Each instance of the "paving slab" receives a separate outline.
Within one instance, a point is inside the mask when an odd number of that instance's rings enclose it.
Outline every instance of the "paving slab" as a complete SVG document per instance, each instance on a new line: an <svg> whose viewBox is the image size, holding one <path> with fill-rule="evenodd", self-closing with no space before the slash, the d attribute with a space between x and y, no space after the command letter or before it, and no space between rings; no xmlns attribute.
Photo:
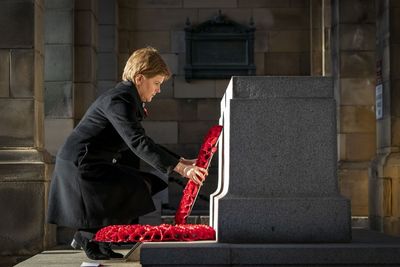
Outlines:
<svg viewBox="0 0 400 267"><path fill-rule="evenodd" d="M79 267L84 262L97 262L102 264L102 266L123 267L140 267L141 265L138 260L128 262L121 260L117 260L95 261L88 259L85 254L82 250L65 250L48 250L34 256L14 266L17 267L61 267ZM124 249L115 249L114 251L121 253L125 255L130 250Z"/></svg>

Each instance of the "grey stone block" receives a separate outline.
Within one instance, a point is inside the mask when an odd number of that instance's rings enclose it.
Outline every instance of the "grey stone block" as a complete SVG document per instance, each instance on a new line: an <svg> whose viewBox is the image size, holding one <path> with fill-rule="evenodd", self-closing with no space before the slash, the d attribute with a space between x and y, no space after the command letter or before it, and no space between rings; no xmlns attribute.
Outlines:
<svg viewBox="0 0 400 267"><path fill-rule="evenodd" d="M395 265L399 263L398 253L400 248L398 238L393 238L370 231L354 230L356 241L349 244L315 244L310 247L306 247L303 245L278 246L269 244L257 246L255 245L246 247L239 245L233 245L231 250L232 264L242 265L250 263L254 265L261 264L259 265L267 264L271 265L284 263L288 265L292 264L296 266L308 266L312 265L323 266L331 265L342 266L356 266L360 265L367 266L378 266ZM370 238L365 241L365 237Z"/></svg>
<svg viewBox="0 0 400 267"><path fill-rule="evenodd" d="M34 94L34 78L35 74L34 67L34 51L31 49L19 49L17 50L11 50L11 59L10 82L10 95L13 97L32 97Z"/></svg>
<svg viewBox="0 0 400 267"><path fill-rule="evenodd" d="M231 163L229 177L230 183L236 185L230 188L231 194L245 195L251 192L251 196L320 196L335 195L337 191L336 134L335 117L336 107L333 99L281 98L266 98L268 99L248 100L231 99L230 104L230 120L226 130L230 132L230 143L227 147Z"/></svg>
<svg viewBox="0 0 400 267"><path fill-rule="evenodd" d="M201 80L191 81L190 83L186 82L183 76L175 76L174 90L174 94L175 98L215 98L215 80Z"/></svg>
<svg viewBox="0 0 400 267"><path fill-rule="evenodd" d="M183 31L172 31L171 34L171 52L174 53L180 54L181 53L185 53L186 42L185 39L185 32Z"/></svg>
<svg viewBox="0 0 400 267"><path fill-rule="evenodd" d="M268 40L269 41L268 31L256 31L255 34L255 40L254 49L256 53L258 53L262 52L262 53L270 51L269 50Z"/></svg>
<svg viewBox="0 0 400 267"><path fill-rule="evenodd" d="M271 266L295 266L299 267L320 266L341 266L346 267L369 266L379 267L388 266L396 266L400 264L400 239L398 238L367 230L353 230L353 241L350 243L327 243L323 244L319 243L309 244L298 243L286 244L234 244L203 242L171 243L167 242L163 243L146 243L142 246L140 262L142 267L161 267L174 265L185 266ZM198 257L196 262L193 261L194 257Z"/></svg>
<svg viewBox="0 0 400 267"><path fill-rule="evenodd" d="M2 125L0 133L0 146L11 147L19 146L23 146L34 147L34 125L35 121L34 114L34 100L30 99L0 99L0 120Z"/></svg>
<svg viewBox="0 0 400 267"><path fill-rule="evenodd" d="M81 83L90 82L94 82L96 78L96 63L97 57L95 52L94 47L86 46L82 46L78 47L75 47L74 59L75 73L74 71L75 77L75 81Z"/></svg>
<svg viewBox="0 0 400 267"><path fill-rule="evenodd" d="M103 53L103 52L97 54L97 60L98 64L97 69L97 75L98 79L103 80L116 80L117 76L117 55L114 53Z"/></svg>
<svg viewBox="0 0 400 267"><path fill-rule="evenodd" d="M333 98L333 92L332 87L333 85L333 80L325 77L313 77L311 80L310 77L303 77L299 76L293 77L281 76L275 77L267 76L251 76L245 77L234 76L232 79L233 93L232 98L246 98L251 99L262 98L260 99L269 98Z"/></svg>
<svg viewBox="0 0 400 267"><path fill-rule="evenodd" d="M227 244L218 244L212 241L204 241L202 242L173 242L151 243L145 243L142 245L140 259L142 266L159 266L159 264L170 265L187 266L210 265L214 266L229 265L230 261L230 252Z"/></svg>
<svg viewBox="0 0 400 267"><path fill-rule="evenodd" d="M106 91L111 88L115 87L116 83L114 80L99 80L97 81L96 96L98 96Z"/></svg>
<svg viewBox="0 0 400 267"><path fill-rule="evenodd" d="M167 144L176 144L178 140L178 127L177 122L162 122L158 121L156 122L144 121L142 124L146 131L146 134L152 138L156 143Z"/></svg>
<svg viewBox="0 0 400 267"><path fill-rule="evenodd" d="M77 10L77 7L75 7L74 18L74 39L75 45L81 45L94 46L96 43L96 32L97 22L94 13L90 10ZM83 1L88 3L92 1L90 1Z"/></svg>
<svg viewBox="0 0 400 267"><path fill-rule="evenodd" d="M177 120L178 116L178 111L179 101L172 99L155 99L150 103L146 104L146 108L148 111L148 120L161 120L163 121L167 120L174 121L172 120Z"/></svg>
<svg viewBox="0 0 400 267"><path fill-rule="evenodd" d="M115 53L117 49L117 39L116 41L117 30L116 25L99 25L98 30L99 28L99 37L98 48L98 52L111 52Z"/></svg>
<svg viewBox="0 0 400 267"><path fill-rule="evenodd" d="M82 118L89 107L93 102L95 100L95 96L96 92L93 84L91 83L75 83L74 86L74 113L75 111L74 118L76 119L80 119Z"/></svg>
<svg viewBox="0 0 400 267"><path fill-rule="evenodd" d="M229 79L224 79L222 80L216 80L216 97L218 98L222 98L224 95L228 85L230 81Z"/></svg>
<svg viewBox="0 0 400 267"><path fill-rule="evenodd" d="M8 49L3 49L5 50L0 50L0 97L9 97L10 91L9 93L10 87L10 53Z"/></svg>
<svg viewBox="0 0 400 267"><path fill-rule="evenodd" d="M158 120L162 121L169 120L185 121L192 120L196 120L197 116L197 101L188 99L177 100L173 99L166 99L160 98L162 99L155 99L150 103L146 104L147 109L149 113L148 120Z"/></svg>
<svg viewBox="0 0 400 267"><path fill-rule="evenodd" d="M276 76L296 76L301 75L300 66L300 53L273 53L267 52L269 53L265 53L265 75Z"/></svg>
<svg viewBox="0 0 400 267"><path fill-rule="evenodd" d="M185 8L209 8L213 7L222 8L235 8L238 6L237 5L236 1L226 0L205 0L201 1L193 0L183 0L184 9Z"/></svg>
<svg viewBox="0 0 400 267"><path fill-rule="evenodd" d="M0 29L0 48L29 48L33 47L34 43L34 4L32 4L32 1L0 1L0 25L4 25ZM22 19L15 19L17 18L24 18Z"/></svg>
<svg viewBox="0 0 400 267"><path fill-rule="evenodd" d="M73 109L72 104L72 82L45 82L45 114L46 118L71 118Z"/></svg>
<svg viewBox="0 0 400 267"><path fill-rule="evenodd" d="M72 9L74 6L74 1L72 0L44 0L46 10L47 9Z"/></svg>
<svg viewBox="0 0 400 267"><path fill-rule="evenodd" d="M34 86L33 84L34 90L34 99L40 103L44 103L44 89L43 91L44 83L44 54L43 56L44 52L43 53L38 51L39 50L35 50L34 53Z"/></svg>
<svg viewBox="0 0 400 267"><path fill-rule="evenodd" d="M174 94L174 76L170 77L166 82L165 80L161 86L161 91L156 97L157 99L162 98L173 98Z"/></svg>
<svg viewBox="0 0 400 267"><path fill-rule="evenodd" d="M102 26L105 24L109 25L116 24L117 22L117 1L103 0L99 0L98 3L98 20L100 25Z"/></svg>
<svg viewBox="0 0 400 267"><path fill-rule="evenodd" d="M0 242L0 255L14 255L18 254L23 255L40 252L43 248L44 224L45 205L43 200L45 192L44 184L41 182L8 182L0 184L0 209L3 213L0 223L0 239L7 242Z"/></svg>
<svg viewBox="0 0 400 267"><path fill-rule="evenodd" d="M125 15L130 19L121 25L125 29L127 23L128 25L128 29L140 31L149 31L168 30L166 31L175 30L182 30L185 24L187 16L193 24L198 22L198 9L194 8L170 9L167 8L163 9L154 9L150 8L148 9L132 9L124 11L130 13ZM157 23L154 23L154 18L157 18Z"/></svg>
<svg viewBox="0 0 400 267"><path fill-rule="evenodd" d="M309 16L307 8L256 8L252 10L256 29L259 30L279 30L283 29L287 30L298 29L302 29L307 30L309 27Z"/></svg>
<svg viewBox="0 0 400 267"><path fill-rule="evenodd" d="M196 100L190 99L180 99L182 100L177 100L179 101L178 112L178 121L192 121L196 120L197 116L197 107L198 103Z"/></svg>
<svg viewBox="0 0 400 267"><path fill-rule="evenodd" d="M44 153L42 153L35 149L6 149L4 148L0 150L0 161L3 163L23 162L27 162L32 163L42 162L45 160Z"/></svg>
<svg viewBox="0 0 400 267"><path fill-rule="evenodd" d="M375 50L375 24L357 24L353 25L343 25L340 30L341 31L340 42L340 46L343 51L349 50Z"/></svg>
<svg viewBox="0 0 400 267"><path fill-rule="evenodd" d="M261 76L265 75L265 60L264 53L255 53L254 61L256 68L256 75L260 75Z"/></svg>
<svg viewBox="0 0 400 267"><path fill-rule="evenodd" d="M269 32L268 37L268 52L283 52L287 53L294 52L307 52L310 46L309 43L309 35L308 37L309 30L298 30L294 31L273 31Z"/></svg>
<svg viewBox="0 0 400 267"><path fill-rule="evenodd" d="M93 0L89 0L87 1L81 1L75 2L75 9L80 10L89 10L93 12L97 12L97 2L99 1Z"/></svg>
<svg viewBox="0 0 400 267"><path fill-rule="evenodd" d="M290 7L291 3L291 0L283 0L279 1L269 0L238 0L238 7L240 8L247 7L258 8L262 7L275 8L285 8ZM295 1L298 2L298 0Z"/></svg>
<svg viewBox="0 0 400 267"><path fill-rule="evenodd" d="M199 9L199 21L202 22L212 19L218 16L219 12L220 9L222 13L222 14L226 16L227 18L240 24L249 25L250 20L252 16L252 9L250 8L225 8L217 7L213 6L213 8L203 8Z"/></svg>
<svg viewBox="0 0 400 267"><path fill-rule="evenodd" d="M128 6L132 8L181 8L182 6L182 0L165 0L161 1L143 0L137 0L135 1L125 1L124 6Z"/></svg>
<svg viewBox="0 0 400 267"><path fill-rule="evenodd" d="M45 39L45 44L73 44L73 27L74 23L73 18L73 14L71 9L54 10L46 10L45 15L45 35L44 33Z"/></svg>
<svg viewBox="0 0 400 267"><path fill-rule="evenodd" d="M346 1L339 4L339 9L340 23L375 23L375 19L376 13L374 12L375 8L373 1L356 1Z"/></svg>
<svg viewBox="0 0 400 267"><path fill-rule="evenodd" d="M224 243L281 243L334 242L347 242L351 241L350 208L349 201L341 197L321 198L304 197L300 198L291 197L285 198L254 198L248 199L241 197L226 197L218 201L219 214L218 212L218 241Z"/></svg>
<svg viewBox="0 0 400 267"><path fill-rule="evenodd" d="M216 121L219 119L220 115L220 105L219 101L215 100L199 100L198 103L197 115L199 120L209 120Z"/></svg>
<svg viewBox="0 0 400 267"><path fill-rule="evenodd" d="M195 121L191 122L187 121L189 122L180 122L179 125L179 143L198 143L201 139L202 141L204 137L208 130L212 125L217 124L216 121Z"/></svg>
<svg viewBox="0 0 400 267"><path fill-rule="evenodd" d="M175 54L161 54L162 57L172 73L173 74L177 74L178 72L178 56Z"/></svg>
<svg viewBox="0 0 400 267"><path fill-rule="evenodd" d="M73 47L70 45L45 45L45 81L68 81L72 80Z"/></svg>
<svg viewBox="0 0 400 267"><path fill-rule="evenodd" d="M130 32L129 37L130 42L132 47L129 49L137 49L145 47L150 45L154 47L161 53L170 53L171 45L170 36L170 32L166 30L162 31L142 31ZM167 65L171 64L167 61ZM166 57L171 57L170 55Z"/></svg>
<svg viewBox="0 0 400 267"><path fill-rule="evenodd" d="M45 119L44 123L45 133L45 145L46 149L51 155L55 156L59 148L65 141L68 136L72 131L74 127L74 119Z"/></svg>
<svg viewBox="0 0 400 267"><path fill-rule="evenodd" d="M8 162L0 164L0 182L23 182L21 181L28 182L42 182L46 179L45 174L45 167L43 163L37 162L22 162L17 164L14 162Z"/></svg>
<svg viewBox="0 0 400 267"><path fill-rule="evenodd" d="M217 230L217 235L220 242L260 243L265 242L337 242L350 240L350 203L339 195L337 182L336 107L333 97L332 78L298 77L233 77L221 102L221 119L224 129L219 148L220 164L220 178L218 190L212 195L210 212L212 217L212 224ZM290 217L297 213L296 218Z"/></svg>
<svg viewBox="0 0 400 267"><path fill-rule="evenodd" d="M375 51L342 51L340 58L340 66L341 78L354 78L352 77L368 78L373 77L374 73L375 55Z"/></svg>

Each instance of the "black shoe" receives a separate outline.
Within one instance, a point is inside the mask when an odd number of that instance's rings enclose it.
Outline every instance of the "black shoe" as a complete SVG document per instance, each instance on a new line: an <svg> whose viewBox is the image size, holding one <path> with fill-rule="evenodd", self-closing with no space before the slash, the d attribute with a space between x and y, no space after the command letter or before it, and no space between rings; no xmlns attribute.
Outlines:
<svg viewBox="0 0 400 267"><path fill-rule="evenodd" d="M78 231L77 231L74 236L73 241L72 239L71 246L75 249L77 249L82 248L89 259L96 260L107 260L111 258L107 255L102 253L99 248L99 243L97 243L84 236Z"/></svg>
<svg viewBox="0 0 400 267"><path fill-rule="evenodd" d="M110 258L123 258L124 256L123 254L114 252L111 248L111 244L110 243L100 242L102 243L97 243L99 244L99 248L100 252L109 257Z"/></svg>

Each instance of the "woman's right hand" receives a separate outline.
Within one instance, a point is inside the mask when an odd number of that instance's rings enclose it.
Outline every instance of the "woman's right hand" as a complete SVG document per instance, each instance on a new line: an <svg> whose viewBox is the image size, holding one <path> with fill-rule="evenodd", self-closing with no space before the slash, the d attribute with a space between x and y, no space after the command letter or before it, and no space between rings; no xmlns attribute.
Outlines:
<svg viewBox="0 0 400 267"><path fill-rule="evenodd" d="M205 178L208 174L208 171L205 169L194 165L190 165L179 162L175 168L174 170L182 176L187 178L199 185L202 185Z"/></svg>

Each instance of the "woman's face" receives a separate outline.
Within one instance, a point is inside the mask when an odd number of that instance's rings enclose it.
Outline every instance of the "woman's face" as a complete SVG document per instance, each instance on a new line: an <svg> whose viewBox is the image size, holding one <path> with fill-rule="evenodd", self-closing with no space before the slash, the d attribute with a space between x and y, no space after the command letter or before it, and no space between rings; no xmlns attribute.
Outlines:
<svg viewBox="0 0 400 267"><path fill-rule="evenodd" d="M135 77L135 84L142 102L151 102L152 99L156 94L161 92L160 87L163 82L165 78L165 77L161 75L157 75L151 78L146 78L144 75L140 74Z"/></svg>

